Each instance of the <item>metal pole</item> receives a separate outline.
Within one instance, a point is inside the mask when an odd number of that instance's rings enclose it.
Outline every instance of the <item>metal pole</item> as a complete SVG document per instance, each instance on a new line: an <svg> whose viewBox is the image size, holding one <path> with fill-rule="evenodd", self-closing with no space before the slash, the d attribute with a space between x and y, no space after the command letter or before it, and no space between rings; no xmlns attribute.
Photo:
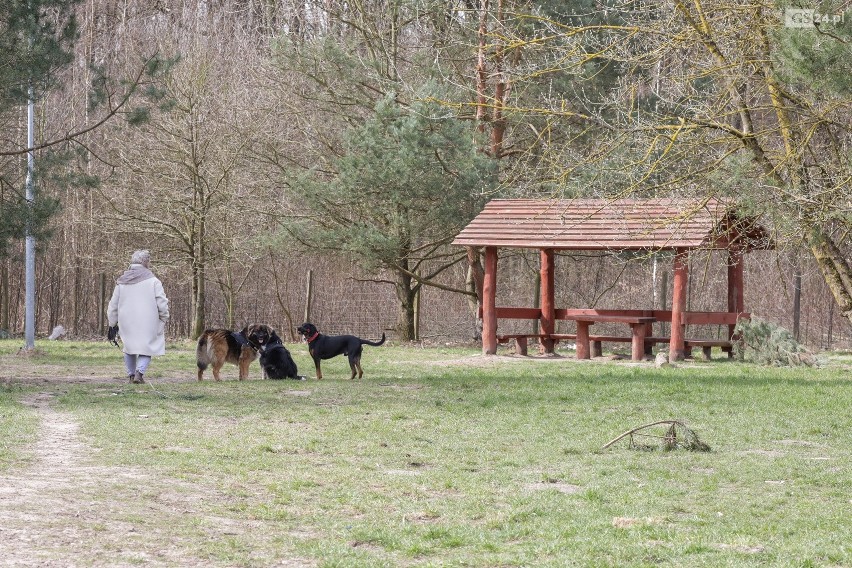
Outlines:
<svg viewBox="0 0 852 568"><path fill-rule="evenodd" d="M25 247L25 349L29 351L34 349L35 333L35 238L32 233L32 209L34 198L34 103L33 89L31 85L29 91L27 113L27 146L29 150L27 156L27 167L25 187L25 195L27 203L27 213Z"/></svg>

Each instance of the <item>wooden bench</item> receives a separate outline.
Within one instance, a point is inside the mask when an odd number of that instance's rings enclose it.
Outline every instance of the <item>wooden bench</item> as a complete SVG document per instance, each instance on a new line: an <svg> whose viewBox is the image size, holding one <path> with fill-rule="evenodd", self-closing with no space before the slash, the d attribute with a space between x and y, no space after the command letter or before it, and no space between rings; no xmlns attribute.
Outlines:
<svg viewBox="0 0 852 568"><path fill-rule="evenodd" d="M691 356L692 347L701 347L704 360L711 360L712 347L720 347L722 351L727 353L729 358L733 358L733 350L734 342L729 340L695 339L685 339L684 342L686 356ZM671 338L663 337L647 337L645 340L651 343L669 343Z"/></svg>
<svg viewBox="0 0 852 568"><path fill-rule="evenodd" d="M532 338L541 340L549 337L543 334L505 334L496 336L499 344L506 343L510 340L514 339L517 347L517 353L524 356L528 355L528 340Z"/></svg>
<svg viewBox="0 0 852 568"><path fill-rule="evenodd" d="M590 353L591 357L599 357L603 355L602 344L606 342L625 343L632 343L632 337L620 336L589 335L590 349ZM576 340L576 334L553 334L549 337L557 342L563 340ZM645 337L645 347L646 355L650 354L648 349L651 344L648 341L650 337Z"/></svg>
<svg viewBox="0 0 852 568"><path fill-rule="evenodd" d="M555 314L556 319L579 321L587 317L597 322L607 321L607 317L618 318L611 321L625 321L625 318L633 318L650 317L659 322L672 322L672 312L668 310L624 310L602 309L556 309ZM750 313L718 312L684 312L683 323L687 325L728 325L729 329L741 319L750 319ZM713 347L721 347L723 351L727 352L729 357L733 357L733 344L730 340L686 339L684 343L685 355L690 356L693 347L701 347L705 359L709 359ZM636 360L638 347L634 337L590 336L590 356L600 356L603 342L631 342L633 359ZM643 347L644 354L650 355L653 345L660 343L670 343L670 337L654 337L650 335L650 325L648 325ZM630 326L634 334L641 325L634 324Z"/></svg>
<svg viewBox="0 0 852 568"><path fill-rule="evenodd" d="M627 316L640 316L653 317L659 322L672 322L672 312L668 310L601 309L555 309L555 319L568 319L573 320L582 315L602 316L606 315ZM690 325L734 325L741 319L750 319L750 312L720 312L688 311L683 313L683 323ZM515 311L521 308L510 308Z"/></svg>
<svg viewBox="0 0 852 568"><path fill-rule="evenodd" d="M557 342L563 340L576 340L576 334L550 334L549 338Z"/></svg>
<svg viewBox="0 0 852 568"><path fill-rule="evenodd" d="M590 357L599 357L603 355L602 343L629 343L633 344L633 337L617 336L589 335L590 349ZM643 339L643 356L651 356L651 351L656 339L646 335ZM668 342L667 337L664 341Z"/></svg>
<svg viewBox="0 0 852 568"><path fill-rule="evenodd" d="M704 360L710 360L711 358L712 347L720 347L722 351L727 353L729 358L733 358L733 342L724 340L702 340L688 339L684 341L687 354L691 354L692 347L701 347Z"/></svg>
<svg viewBox="0 0 852 568"><path fill-rule="evenodd" d="M577 359L589 359L592 355L590 343L589 327L596 323L623 323L631 326L631 358L636 361L643 360L645 353L645 338L648 334L648 325L657 321L655 317L640 315L627 315L607 313L591 313L584 311L580 313L574 313L566 309L556 316L560 319L575 321L577 326L576 341L577 349L576 353ZM600 353L601 347L599 341L595 345L596 357Z"/></svg>
<svg viewBox="0 0 852 568"><path fill-rule="evenodd" d="M568 320L577 322L577 334L505 334L496 336L498 343L505 343L512 339L516 341L518 354L527 355L529 339L537 339L544 344L566 340L576 340L578 360L602 355L602 342L631 342L632 359L641 360L646 355L650 355L653 345L660 343L670 343L670 337L651 337L651 324L655 322L672 322L672 312L668 310L594 309L556 309L553 316L557 320ZM686 325L727 325L729 330L741 319L749 319L750 313L720 312L684 312L682 322ZM693 347L701 347L705 358L709 359L712 347L719 347L733 357L733 343L727 340L687 339L684 343L685 354L689 356ZM496 307L495 314L497 318L541 320L542 310L538 308L506 307ZM631 337L589 335L589 327L595 323L623 323L631 326Z"/></svg>
<svg viewBox="0 0 852 568"><path fill-rule="evenodd" d="M711 360L712 347L719 347L731 357L733 356L733 342L724 340L690 339L686 339L684 343L687 355L691 355L691 351L693 347L701 347L704 360ZM602 343L608 342L617 343L632 343L632 337L612 336L589 336L591 357L598 357L602 356ZM665 337L658 337L644 336L645 355L650 355L653 345L660 343L669 343L671 338Z"/></svg>
<svg viewBox="0 0 852 568"><path fill-rule="evenodd" d="M505 334L497 336L498 343L502 344L515 339L518 355L528 356L528 339L536 339L540 341L544 339L550 339L556 342L566 340L577 340L577 334L551 334L550 336L542 334ZM711 360L712 347L719 347L728 354L729 358L733 356L733 342L725 340L693 339L686 339L684 343L689 356L693 347L701 347L704 360ZM602 343L634 343L634 337L618 336L588 335L590 357L599 357L603 355ZM646 355L650 355L650 348L657 343L669 343L671 338L665 337L642 336L643 350L642 357L633 360L641 360Z"/></svg>

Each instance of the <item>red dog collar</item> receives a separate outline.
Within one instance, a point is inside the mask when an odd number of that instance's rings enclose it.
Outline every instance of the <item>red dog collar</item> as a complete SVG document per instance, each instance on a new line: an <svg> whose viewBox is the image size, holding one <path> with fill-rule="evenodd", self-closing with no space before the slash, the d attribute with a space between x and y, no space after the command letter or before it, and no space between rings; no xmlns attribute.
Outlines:
<svg viewBox="0 0 852 568"><path fill-rule="evenodd" d="M313 342L318 336L319 334L318 330L311 338L307 339L307 342L309 343Z"/></svg>

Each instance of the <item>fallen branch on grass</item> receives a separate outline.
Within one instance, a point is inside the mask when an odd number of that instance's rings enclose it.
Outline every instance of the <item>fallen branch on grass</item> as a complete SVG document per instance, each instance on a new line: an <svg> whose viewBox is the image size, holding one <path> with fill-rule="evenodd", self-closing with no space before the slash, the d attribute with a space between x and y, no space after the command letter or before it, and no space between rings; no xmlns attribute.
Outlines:
<svg viewBox="0 0 852 568"><path fill-rule="evenodd" d="M676 420L663 420L637 427L623 433L603 446L602 450L608 448L620 440L627 437L630 441L629 447L637 449L653 449L653 446L635 444L634 436L658 439L662 440L662 448L667 451L674 450L680 448L692 451L708 452L711 448L698 438L697 434L680 421ZM669 425L663 436L644 432L642 431L661 425Z"/></svg>

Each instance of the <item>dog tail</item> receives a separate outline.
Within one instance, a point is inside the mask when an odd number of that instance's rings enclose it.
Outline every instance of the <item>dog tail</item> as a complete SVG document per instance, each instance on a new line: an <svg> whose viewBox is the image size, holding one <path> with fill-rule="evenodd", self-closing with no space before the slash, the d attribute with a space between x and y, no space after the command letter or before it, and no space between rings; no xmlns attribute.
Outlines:
<svg viewBox="0 0 852 568"><path fill-rule="evenodd" d="M200 371L204 371L211 362L207 335L206 333L201 335L199 338L196 350L197 366Z"/></svg>
<svg viewBox="0 0 852 568"><path fill-rule="evenodd" d="M380 340L376 342L374 342L366 340L362 340L362 344L370 345L371 346L379 346L385 343L386 338L385 333L382 333L382 336Z"/></svg>

